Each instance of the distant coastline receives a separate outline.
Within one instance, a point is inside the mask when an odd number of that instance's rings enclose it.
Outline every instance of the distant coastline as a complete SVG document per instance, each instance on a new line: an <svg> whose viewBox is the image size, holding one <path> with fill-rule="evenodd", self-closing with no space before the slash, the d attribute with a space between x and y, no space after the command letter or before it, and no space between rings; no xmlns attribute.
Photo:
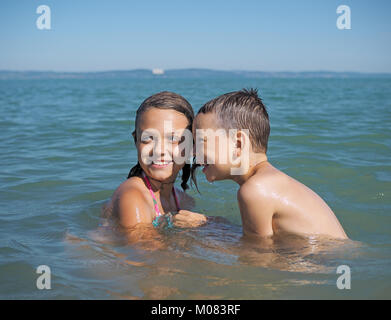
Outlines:
<svg viewBox="0 0 391 320"><path fill-rule="evenodd" d="M164 74L155 74L149 69L118 70L93 72L67 72L45 71L22 71L0 70L0 80L25 79L102 79L115 78L119 79L128 78L143 78L145 79L152 78L225 78L229 77L236 78L391 78L391 73L372 73L350 72L314 71L293 72L287 71L272 72L260 71L225 71L209 69L203 69L194 68L190 69L172 69L164 70Z"/></svg>

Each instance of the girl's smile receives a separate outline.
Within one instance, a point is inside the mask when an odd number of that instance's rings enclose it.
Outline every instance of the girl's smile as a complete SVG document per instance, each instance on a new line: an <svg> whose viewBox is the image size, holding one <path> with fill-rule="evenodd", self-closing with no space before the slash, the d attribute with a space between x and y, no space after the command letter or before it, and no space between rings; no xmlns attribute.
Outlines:
<svg viewBox="0 0 391 320"><path fill-rule="evenodd" d="M173 161L169 160L171 161L154 161L152 162L151 167L158 169L161 169L166 168L172 165L173 163Z"/></svg>

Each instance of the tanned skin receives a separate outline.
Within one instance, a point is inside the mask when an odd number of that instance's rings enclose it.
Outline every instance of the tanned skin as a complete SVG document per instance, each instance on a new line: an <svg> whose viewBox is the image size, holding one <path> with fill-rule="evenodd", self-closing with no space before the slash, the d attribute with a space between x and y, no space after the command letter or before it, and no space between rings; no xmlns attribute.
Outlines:
<svg viewBox="0 0 391 320"><path fill-rule="evenodd" d="M229 179L235 181L239 186L237 197L242 221L243 233L250 236L267 237L287 233L293 234L325 236L331 238L346 239L347 235L333 212L323 199L308 187L277 169L269 162L265 152L255 152L248 136L243 131L238 131L231 146L228 142L229 137L216 139L214 146L204 137L202 153L205 166L203 171L208 181L213 181ZM197 115L193 124L193 130L194 138L197 139L196 130L201 129L211 129L216 130L220 129L215 112L201 113ZM241 165L240 160L244 159L244 149L248 151L248 170L239 175L232 175L231 169ZM224 142L223 148L229 154L234 153L239 162L231 163L224 163L220 162L219 149ZM210 163L213 156L215 164Z"/></svg>

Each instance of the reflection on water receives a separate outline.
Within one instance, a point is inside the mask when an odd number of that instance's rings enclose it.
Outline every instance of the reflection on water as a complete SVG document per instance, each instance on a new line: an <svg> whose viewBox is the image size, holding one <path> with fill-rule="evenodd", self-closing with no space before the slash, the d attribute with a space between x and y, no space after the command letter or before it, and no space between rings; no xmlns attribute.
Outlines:
<svg viewBox="0 0 391 320"><path fill-rule="evenodd" d="M107 290L107 294L113 299L175 299L179 298L190 299L261 298L262 289L277 293L285 285L294 286L323 285L328 283L327 276L324 280L312 279L314 274L327 275L335 272L336 265L332 261L352 255L354 251L358 254L359 244L350 240L333 240L313 236L305 237L294 235L287 235L265 239L243 237L241 227L231 223L224 218L212 217L206 226L190 229L175 228L167 230L161 230L151 236L150 226L140 225L126 232L133 233L131 239L121 230L106 219L97 230L90 232L88 238L80 238L67 233L66 238L72 253L86 257L95 257L94 274L106 278L127 278L129 286L123 291ZM304 276L310 274L309 278L291 279L285 284L276 281L282 272L294 272ZM249 291L255 294L248 296ZM260 279L267 280L264 284Z"/></svg>

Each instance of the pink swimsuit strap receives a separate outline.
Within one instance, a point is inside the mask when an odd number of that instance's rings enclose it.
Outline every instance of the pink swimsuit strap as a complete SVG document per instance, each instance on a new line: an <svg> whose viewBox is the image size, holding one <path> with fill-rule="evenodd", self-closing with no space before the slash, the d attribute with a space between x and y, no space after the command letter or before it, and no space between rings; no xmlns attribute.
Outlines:
<svg viewBox="0 0 391 320"><path fill-rule="evenodd" d="M145 174L146 173L142 172L142 175L146 184L153 199L156 216L161 216L162 214L160 211L155 195L152 189L152 187L148 178ZM175 200L177 209L178 211L180 210L179 203L174 186L173 185L172 192L173 190L173 195Z"/></svg>

